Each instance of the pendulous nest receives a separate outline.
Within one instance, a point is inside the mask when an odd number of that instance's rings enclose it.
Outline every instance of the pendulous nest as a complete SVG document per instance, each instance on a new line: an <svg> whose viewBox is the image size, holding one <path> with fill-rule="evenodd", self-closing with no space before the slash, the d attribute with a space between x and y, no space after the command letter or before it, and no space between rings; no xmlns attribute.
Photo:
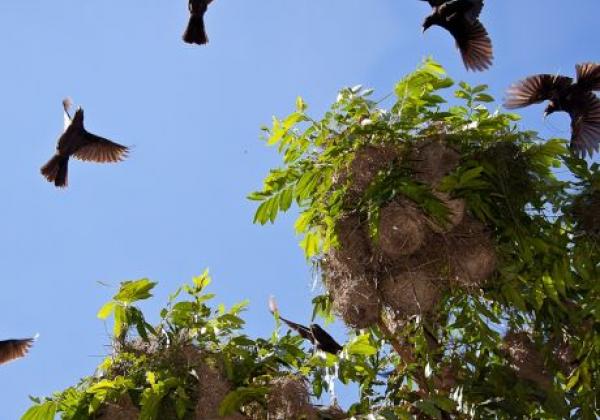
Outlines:
<svg viewBox="0 0 600 420"><path fill-rule="evenodd" d="M125 394L121 396L117 402L108 402L102 407L95 419L100 420L138 420L140 416L140 410L133 403L128 395Z"/></svg>
<svg viewBox="0 0 600 420"><path fill-rule="evenodd" d="M493 276L498 264L494 241L487 227L467 213L466 200L454 197L437 189L442 179L453 171L460 162L460 154L444 143L444 138L423 140L409 150L407 155L416 180L429 185L433 194L448 210L445 223L435 220L416 204L408 199L397 196L380 208L376 237L371 236L367 222L367 217L356 210L340 218L336 223L337 246L325 255L321 262L324 282L332 299L334 311L352 328L365 328L378 323L382 309L389 309L396 315L406 317L431 313L449 288L460 288L468 291L480 288ZM348 188L351 197L362 197L378 174L401 163L402 159L398 151L388 146L364 146L356 152L355 161L350 164L351 178ZM343 173L340 178L348 177ZM506 154L512 153L512 147Z"/></svg>
<svg viewBox="0 0 600 420"><path fill-rule="evenodd" d="M307 381L303 378L291 375L277 378L271 382L269 391L266 397L266 409L268 413L266 418L276 420L300 419L311 420L315 420L318 418L316 409L310 403L310 396Z"/></svg>
<svg viewBox="0 0 600 420"><path fill-rule="evenodd" d="M548 390L552 388L552 377L544 365L544 360L542 355L529 335L525 332L517 332L511 331L504 336L504 341L502 349L508 357L512 368L520 379L529 381L535 383L541 390Z"/></svg>

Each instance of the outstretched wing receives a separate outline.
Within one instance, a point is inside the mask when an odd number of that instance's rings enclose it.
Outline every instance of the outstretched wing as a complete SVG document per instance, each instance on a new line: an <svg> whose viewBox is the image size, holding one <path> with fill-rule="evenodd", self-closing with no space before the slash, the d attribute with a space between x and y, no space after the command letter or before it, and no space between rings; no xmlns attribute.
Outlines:
<svg viewBox="0 0 600 420"><path fill-rule="evenodd" d="M452 0L445 3L443 7L444 9L444 14L447 16L451 16L455 14L459 14L463 16L469 23L474 24L480 15L484 5L484 0Z"/></svg>
<svg viewBox="0 0 600 420"><path fill-rule="evenodd" d="M504 106L509 109L519 108L551 99L572 85L573 79L569 77L546 74L541 74L529 77L515 84L508 89L506 98L504 102Z"/></svg>
<svg viewBox="0 0 600 420"><path fill-rule="evenodd" d="M85 161L90 161L102 163L109 163L118 162L124 160L128 154L129 148L127 147L87 132L85 134L85 144L74 153L75 158Z"/></svg>
<svg viewBox="0 0 600 420"><path fill-rule="evenodd" d="M480 71L486 70L492 65L493 59L493 50L491 40L485 28L478 19L471 24L462 20L448 27L448 29L455 39L458 47L461 53L464 64L467 70Z"/></svg>
<svg viewBox="0 0 600 420"><path fill-rule="evenodd" d="M576 66L577 79L577 83L583 90L600 91L600 64L594 63L583 63Z"/></svg>
<svg viewBox="0 0 600 420"><path fill-rule="evenodd" d="M427 1L430 5L432 7L436 7L448 2L449 0L421 0L423 1Z"/></svg>
<svg viewBox="0 0 600 420"><path fill-rule="evenodd" d="M35 340L32 337L27 339L15 339L0 341L0 364L3 364L18 358L24 357Z"/></svg>
<svg viewBox="0 0 600 420"><path fill-rule="evenodd" d="M580 109L571 113L572 123L571 122L572 134L570 146L573 153L584 158L588 155L591 156L595 150L598 153L600 145L600 101L595 94L589 92L583 100Z"/></svg>
<svg viewBox="0 0 600 420"><path fill-rule="evenodd" d="M343 348L333 337L324 330L317 324L311 324L310 328L316 342L317 348L321 350L332 354L336 354L340 352Z"/></svg>
<svg viewBox="0 0 600 420"><path fill-rule="evenodd" d="M308 327L301 325L280 317L281 322L282 321L292 329L296 331L299 335L305 339L309 340L311 343L316 344L315 339L312 332Z"/></svg>

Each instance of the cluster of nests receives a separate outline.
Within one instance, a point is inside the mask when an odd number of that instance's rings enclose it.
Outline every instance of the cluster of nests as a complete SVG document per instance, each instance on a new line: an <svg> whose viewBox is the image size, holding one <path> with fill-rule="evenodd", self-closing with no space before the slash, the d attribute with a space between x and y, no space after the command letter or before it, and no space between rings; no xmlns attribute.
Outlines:
<svg viewBox="0 0 600 420"><path fill-rule="evenodd" d="M509 331L504 338L501 350L506 355L511 367L519 379L531 382L544 391L549 391L553 386L553 373L556 367L560 371L568 378L577 365L577 361L573 350L569 343L563 340L555 339L545 344L547 348L546 352L549 356L545 357L528 332L522 332Z"/></svg>
<svg viewBox="0 0 600 420"><path fill-rule="evenodd" d="M369 145L360 147L346 172L336 175L336 183L346 183L347 188L345 208L356 209L361 198L380 173L406 161L415 180L429 185L433 193L448 209L447 223L441 224L430 217L412 201L398 196L380 208L378 234L375 239L370 235L366 215L356 210L349 211L339 219L335 227L339 245L322 258L321 265L325 284L332 299L334 311L352 328L366 328L377 324L383 309L397 320L432 312L446 290L452 287L473 290L480 288L494 273L497 265L497 256L492 238L486 226L468 213L464 199L452 197L438 189L441 180L458 166L461 155L446 143L443 138L432 138L418 142L406 157L402 157L395 147Z"/></svg>
<svg viewBox="0 0 600 420"><path fill-rule="evenodd" d="M290 375L273 378L266 386L270 389L262 401L249 401L242 407L240 412L221 417L218 412L222 402L235 387L227 378L224 366L217 354L210 354L190 344L171 346L167 348L154 342L147 343L140 340L132 340L125 344L119 351L147 357L148 370L168 366L176 376L189 375L193 370L197 383L192 399L195 411L185 418L197 420L221 419L228 420L251 420L272 419L276 420L295 419L304 419L309 420L346 418L343 412L332 407L327 410L319 410L310 404L310 395L307 381L300 376ZM106 403L95 418L99 420L136 420L140 418L140 409L128 394L124 394L118 400ZM160 419L177 419L175 406L165 397L159 415ZM108 376L127 375L128 365L125 361L124 364L113 367Z"/></svg>

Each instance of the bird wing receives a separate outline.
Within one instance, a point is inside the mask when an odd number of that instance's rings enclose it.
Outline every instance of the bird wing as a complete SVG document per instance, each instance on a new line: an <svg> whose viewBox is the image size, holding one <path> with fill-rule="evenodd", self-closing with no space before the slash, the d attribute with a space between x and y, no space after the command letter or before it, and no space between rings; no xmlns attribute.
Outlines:
<svg viewBox="0 0 600 420"><path fill-rule="evenodd" d="M490 67L493 61L493 50L491 40L485 28L480 21L476 20L471 24L463 20L462 21L447 27L447 28L453 36L461 53L464 64L467 70L482 71Z"/></svg>
<svg viewBox="0 0 600 420"><path fill-rule="evenodd" d="M586 158L586 154L592 155L594 151L598 152L600 145L600 101L595 94L588 92L582 102L583 106L579 107L578 111L571 113L571 117L572 121L571 125L572 129L571 148L576 155Z"/></svg>
<svg viewBox="0 0 600 420"><path fill-rule="evenodd" d="M3 364L26 355L34 340L32 337L27 339L16 339L6 340L0 341L0 364Z"/></svg>
<svg viewBox="0 0 600 420"><path fill-rule="evenodd" d="M445 16L451 16L457 13L462 15L473 25L480 15L484 5L484 0L452 0L447 2L443 5L444 11Z"/></svg>
<svg viewBox="0 0 600 420"><path fill-rule="evenodd" d="M515 84L508 89L506 98L504 104L506 108L511 109L518 108L541 102L551 99L562 91L569 88L573 84L573 79L569 77L546 74L541 74L529 77Z"/></svg>
<svg viewBox="0 0 600 420"><path fill-rule="evenodd" d="M301 325L280 317L280 320L287 324L290 328L294 330L301 336L305 339L309 340L311 343L316 344L315 339L312 332L308 327Z"/></svg>
<svg viewBox="0 0 600 420"><path fill-rule="evenodd" d="M85 144L72 154L77 158L84 161L90 161L104 163L109 163L122 161L127 155L129 148L93 134L86 132L85 135Z"/></svg>
<svg viewBox="0 0 600 420"><path fill-rule="evenodd" d="M430 5L432 7L436 7L448 2L449 0L421 0L423 1L427 1Z"/></svg>
<svg viewBox="0 0 600 420"><path fill-rule="evenodd" d="M342 350L343 348L335 339L322 328L317 324L312 324L310 328L316 342L317 347L321 350L332 354L336 354Z"/></svg>
<svg viewBox="0 0 600 420"><path fill-rule="evenodd" d="M583 90L600 91L600 64L594 63L583 63L576 66L577 79L577 83Z"/></svg>

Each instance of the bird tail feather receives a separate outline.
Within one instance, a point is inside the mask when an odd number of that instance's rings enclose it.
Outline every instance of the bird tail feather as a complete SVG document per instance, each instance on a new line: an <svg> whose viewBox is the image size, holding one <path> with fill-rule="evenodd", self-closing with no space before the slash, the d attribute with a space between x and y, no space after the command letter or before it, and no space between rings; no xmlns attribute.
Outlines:
<svg viewBox="0 0 600 420"><path fill-rule="evenodd" d="M41 168L41 172L44 177L50 182L54 182L55 186L60 187L67 187L68 167L68 163L69 157L56 154Z"/></svg>
<svg viewBox="0 0 600 420"><path fill-rule="evenodd" d="M204 18L203 15L191 14L188 25L183 35L183 39L185 43L192 44L196 44L200 45L207 44L209 40L205 30Z"/></svg>

